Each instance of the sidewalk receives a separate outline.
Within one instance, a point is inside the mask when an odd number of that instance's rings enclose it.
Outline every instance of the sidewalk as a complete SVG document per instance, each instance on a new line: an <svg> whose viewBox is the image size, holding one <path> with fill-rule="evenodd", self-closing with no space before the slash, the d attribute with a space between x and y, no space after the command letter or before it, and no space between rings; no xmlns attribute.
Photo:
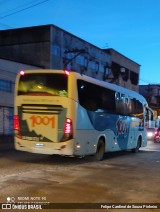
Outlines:
<svg viewBox="0 0 160 212"><path fill-rule="evenodd" d="M3 150L9 150L14 149L14 140L13 135L0 135L0 151Z"/></svg>

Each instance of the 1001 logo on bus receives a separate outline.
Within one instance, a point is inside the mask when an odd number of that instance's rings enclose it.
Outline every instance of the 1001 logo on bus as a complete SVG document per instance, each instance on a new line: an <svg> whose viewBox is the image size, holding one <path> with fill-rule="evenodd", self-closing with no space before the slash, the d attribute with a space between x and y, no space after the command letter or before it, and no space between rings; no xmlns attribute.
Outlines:
<svg viewBox="0 0 160 212"><path fill-rule="evenodd" d="M121 135L122 134L125 136L127 136L128 132L129 129L127 128L129 127L128 124L127 120L123 119L118 119L116 125L117 133L116 131L117 136Z"/></svg>
<svg viewBox="0 0 160 212"><path fill-rule="evenodd" d="M50 128L55 128L55 117L53 116L50 117L46 116L38 116L34 115L30 117L32 123L32 127L35 127L37 125L47 125L45 126L49 125L52 127Z"/></svg>

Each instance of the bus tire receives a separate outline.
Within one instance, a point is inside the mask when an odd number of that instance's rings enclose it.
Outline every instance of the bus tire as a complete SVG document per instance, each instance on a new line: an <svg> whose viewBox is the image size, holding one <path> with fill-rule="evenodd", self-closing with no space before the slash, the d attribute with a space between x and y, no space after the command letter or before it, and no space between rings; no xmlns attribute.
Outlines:
<svg viewBox="0 0 160 212"><path fill-rule="evenodd" d="M97 146L97 149L95 155L95 159L99 161L103 160L105 151L105 144L103 139L99 139Z"/></svg>
<svg viewBox="0 0 160 212"><path fill-rule="evenodd" d="M138 139L136 148L132 149L132 152L135 153L139 152L139 148L141 147L141 140L139 136L139 139Z"/></svg>

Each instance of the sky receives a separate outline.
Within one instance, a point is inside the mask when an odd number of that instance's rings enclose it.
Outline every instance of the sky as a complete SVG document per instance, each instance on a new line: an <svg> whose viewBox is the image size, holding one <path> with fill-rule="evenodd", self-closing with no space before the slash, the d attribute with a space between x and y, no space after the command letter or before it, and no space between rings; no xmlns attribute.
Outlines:
<svg viewBox="0 0 160 212"><path fill-rule="evenodd" d="M151 84L160 84L160 0L0 0L0 30L33 26L53 24L75 35L100 48L112 48L140 65L140 78L139 83L140 85Z"/></svg>

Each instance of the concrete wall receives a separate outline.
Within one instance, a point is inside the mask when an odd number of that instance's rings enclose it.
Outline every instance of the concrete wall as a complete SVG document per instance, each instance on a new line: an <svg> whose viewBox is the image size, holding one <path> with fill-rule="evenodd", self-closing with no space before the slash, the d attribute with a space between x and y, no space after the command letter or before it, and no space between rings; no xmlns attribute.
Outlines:
<svg viewBox="0 0 160 212"><path fill-rule="evenodd" d="M44 27L36 27L7 30L4 30L0 32L0 58L11 60L17 62L33 65L34 66L38 66L44 68L50 68L50 27L46 26L47 27L43 26Z"/></svg>
<svg viewBox="0 0 160 212"><path fill-rule="evenodd" d="M111 64L110 56L109 54L105 52L101 49L67 32L58 28L52 26L51 38L52 42L51 47L52 48L51 53L51 59L52 67L54 68L63 69L65 68L65 64L69 59L73 59L69 65L69 69L73 71L85 74L85 75L90 76L97 79L103 80L104 75L104 71L106 68L107 64ZM78 55L77 57L75 56Z"/></svg>

